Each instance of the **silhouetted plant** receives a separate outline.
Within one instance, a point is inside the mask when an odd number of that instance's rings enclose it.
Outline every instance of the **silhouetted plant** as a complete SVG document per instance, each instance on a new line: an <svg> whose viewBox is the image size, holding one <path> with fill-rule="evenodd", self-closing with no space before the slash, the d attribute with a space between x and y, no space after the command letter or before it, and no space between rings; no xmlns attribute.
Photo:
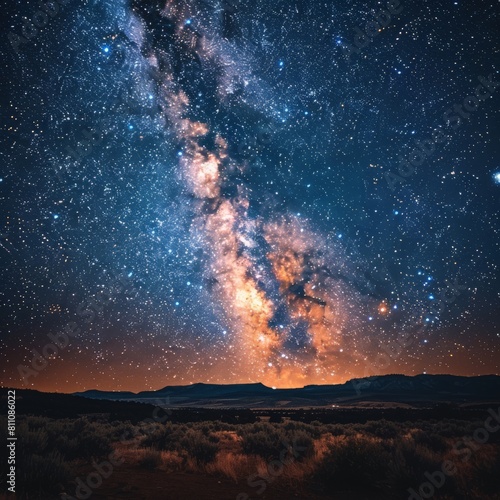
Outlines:
<svg viewBox="0 0 500 500"><path fill-rule="evenodd" d="M242 437L242 449L244 453L251 454L255 454L267 459L274 457L283 449L284 445L283 443L286 439L286 435L282 430L278 430L273 425L266 423L257 423L252 426L247 426L240 430L240 434Z"/></svg>
<svg viewBox="0 0 500 500"><path fill-rule="evenodd" d="M376 421L370 421L365 424L364 429L365 432L368 432L380 438L385 439L391 439L395 438L400 435L401 430L399 425L393 422L388 421L383 419Z"/></svg>
<svg viewBox="0 0 500 500"><path fill-rule="evenodd" d="M342 491L373 491L382 488L386 481L390 456L381 443L370 439L349 437L349 438L336 442L325 455L313 475L313 479L323 485L327 492Z"/></svg>
<svg viewBox="0 0 500 500"><path fill-rule="evenodd" d="M413 439L416 444L422 445L427 447L434 452L443 453L448 450L449 446L445 438L435 433L429 433L419 430L413 434Z"/></svg>
<svg viewBox="0 0 500 500"><path fill-rule="evenodd" d="M198 462L204 464L210 462L214 459L218 449L218 445L210 440L199 431L191 429L185 434L180 443L181 449L185 450L188 454Z"/></svg>
<svg viewBox="0 0 500 500"><path fill-rule="evenodd" d="M42 455L34 453L29 455L22 455L17 465L17 479L18 493L21 498L31 493L30 497L36 498L35 494L40 498L47 498L48 494L54 494L59 492L59 485L66 483L73 478L73 473L60 453L53 451L49 453Z"/></svg>

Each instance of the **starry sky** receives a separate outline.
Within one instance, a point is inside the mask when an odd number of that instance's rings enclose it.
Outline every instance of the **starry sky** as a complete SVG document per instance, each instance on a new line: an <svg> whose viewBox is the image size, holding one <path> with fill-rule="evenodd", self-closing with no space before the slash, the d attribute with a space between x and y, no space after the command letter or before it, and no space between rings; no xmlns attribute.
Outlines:
<svg viewBox="0 0 500 500"><path fill-rule="evenodd" d="M170 384L258 382L277 388L343 382L351 378L388 373L450 373L464 375L499 373L500 310L499 306L500 88L499 2L492 0L449 0L409 2L238 0L61 0L45 3L11 1L2 10L0 117L1 121L0 256L2 263L0 356L2 385L68 392L85 389L156 389Z"/></svg>

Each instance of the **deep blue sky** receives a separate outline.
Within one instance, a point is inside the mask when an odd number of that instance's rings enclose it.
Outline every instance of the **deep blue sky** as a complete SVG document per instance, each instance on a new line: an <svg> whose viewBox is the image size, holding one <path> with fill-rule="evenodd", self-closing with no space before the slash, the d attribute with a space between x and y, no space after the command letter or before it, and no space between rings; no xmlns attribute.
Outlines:
<svg viewBox="0 0 500 500"><path fill-rule="evenodd" d="M295 2L141 2L81 0L62 6L45 19L35 2L11 2L3 8L2 70L0 99L2 166L0 189L3 280L1 313L2 384L23 386L17 365L31 366L34 348L41 352L52 334L75 320L82 331L27 383L41 389L73 390L93 387L139 389L168 383L262 381L270 385L330 383L374 373L498 373L499 311L499 256L500 134L499 7L494 1L401 2L398 12L354 53L355 38L387 3ZM410 168L402 164L423 141L432 151ZM23 18L40 23L38 33L22 40ZM123 288L110 292L111 276L123 275ZM411 339L405 349L394 350L400 338ZM428 146L438 126L443 140ZM380 363L387 350L394 352L390 362ZM466 101L478 89L482 100ZM104 294L101 307L91 303Z"/></svg>

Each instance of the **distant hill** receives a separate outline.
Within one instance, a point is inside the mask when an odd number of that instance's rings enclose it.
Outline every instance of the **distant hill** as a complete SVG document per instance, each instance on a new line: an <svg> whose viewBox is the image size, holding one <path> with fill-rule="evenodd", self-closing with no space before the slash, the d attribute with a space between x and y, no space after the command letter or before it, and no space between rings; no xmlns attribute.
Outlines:
<svg viewBox="0 0 500 500"><path fill-rule="evenodd" d="M16 415L33 415L54 418L77 418L84 415L104 416L111 421L116 420L129 420L135 423L151 417L155 410L155 406L132 401L118 401L86 398L71 394L47 393L29 389L15 389L16 397ZM0 410L3 415L7 415L7 398L8 388L0 388Z"/></svg>
<svg viewBox="0 0 500 500"><path fill-rule="evenodd" d="M93 390L76 393L76 395L92 399L132 401L178 407L257 408L284 408L336 406L358 406L364 403L421 406L439 403L469 404L500 401L500 376L493 375L472 377L467 377L448 375L419 375L415 376L397 375L386 375L356 379L337 385L312 385L294 389L272 389L260 383L248 384L231 384L227 385L198 383L186 386L168 386L155 391L143 391L136 394L129 392L109 392Z"/></svg>

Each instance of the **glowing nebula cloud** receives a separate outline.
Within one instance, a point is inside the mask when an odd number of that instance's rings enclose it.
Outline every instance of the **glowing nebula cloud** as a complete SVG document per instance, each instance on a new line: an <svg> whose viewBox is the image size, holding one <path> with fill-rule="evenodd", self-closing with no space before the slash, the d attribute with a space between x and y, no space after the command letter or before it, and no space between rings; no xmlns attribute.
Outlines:
<svg viewBox="0 0 500 500"><path fill-rule="evenodd" d="M177 133L177 138L183 142L184 150L179 160L180 174L190 194L202 203L198 205L200 213L193 223L192 238L203 242L205 250L210 257L211 266L205 272L214 282L212 289L214 301L221 304L225 318L238 338L239 354L244 362L245 369L255 370L257 376L263 377L272 363L271 359L279 346L279 338L276 331L269 327L269 323L272 318L274 309L272 302L259 287L257 281L250 276L253 264L251 260L244 252L244 248L252 244L238 228L252 223L247 215L248 202L243 196L229 200L220 196L222 162L228 158L225 139L219 136L215 139L218 146L217 151L209 151L197 142L209 132L208 125L198 122L193 122L186 118L184 111L189 103L188 98L182 92L166 94L165 99L168 103L165 112Z"/></svg>
<svg viewBox="0 0 500 500"><path fill-rule="evenodd" d="M208 124L189 118L189 99L181 84L165 62L166 55L159 52L150 57L151 64L163 66L160 92L162 110L180 146L178 174L193 202L197 214L191 226L191 238L201 246L208 257L208 265L204 272L211 285L210 290L214 306L230 331L236 350L233 354L238 361L238 366L250 379L259 380L274 386L296 386L312 380L319 381L330 380L337 370L348 318L348 298L353 292L345 293L346 284L333 277L326 264L335 257L322 239L297 216L287 212L265 220L261 217L250 217L248 212L250 203L243 185L238 186L237 194L229 197L222 194L225 170L230 166L243 169L244 165L231 158L226 138L216 132L213 149L208 148L206 138L213 132ZM234 82L242 77L231 62L225 44L206 37L200 24L196 36L186 28L186 22L192 14L187 4L169 1L161 13L170 19L177 19L176 34L185 45L182 50L188 50L207 64L215 61L218 67L219 95L222 100L233 90ZM266 243L257 244L257 237ZM247 81L256 80L251 74Z"/></svg>

